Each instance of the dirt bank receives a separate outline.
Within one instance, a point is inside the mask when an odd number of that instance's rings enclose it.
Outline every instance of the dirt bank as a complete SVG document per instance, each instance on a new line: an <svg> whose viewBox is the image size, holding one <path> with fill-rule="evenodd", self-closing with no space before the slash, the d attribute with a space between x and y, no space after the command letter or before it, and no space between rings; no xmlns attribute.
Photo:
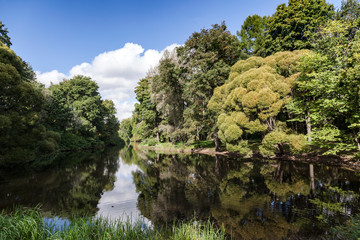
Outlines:
<svg viewBox="0 0 360 240"><path fill-rule="evenodd" d="M351 156L342 156L328 155L326 156L307 153L295 156L287 155L278 156L273 158L265 158L258 153L254 153L254 154L251 158L276 160L289 161L305 162L306 163L320 164L338 167L349 169L356 171L360 171L360 160L355 159ZM162 147L150 146L145 146L137 145L137 149L145 149L157 151L161 153L170 154L174 153L197 154L204 154L213 156L218 155L224 156L245 158L239 154L232 152L225 151L219 152L209 148L191 149L166 148Z"/></svg>

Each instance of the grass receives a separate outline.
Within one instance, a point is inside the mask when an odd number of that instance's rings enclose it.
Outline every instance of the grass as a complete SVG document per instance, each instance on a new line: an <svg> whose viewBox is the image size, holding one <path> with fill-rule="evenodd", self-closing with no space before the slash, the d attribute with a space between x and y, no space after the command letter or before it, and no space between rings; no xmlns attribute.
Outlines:
<svg viewBox="0 0 360 240"><path fill-rule="evenodd" d="M174 144L173 144L170 142L154 142L153 139L148 140L150 141L145 141L140 145L147 146L154 146L157 148L168 149L187 150L203 148L211 148L215 149L215 143L211 140L205 140L199 141L199 145L197 142L192 143L188 145L182 142L178 142ZM151 142L150 144L148 143Z"/></svg>
<svg viewBox="0 0 360 240"><path fill-rule="evenodd" d="M203 141L199 141L199 146L197 142L192 143L191 145L190 143L190 147L195 148L215 148L215 144L214 141L210 140L201 140Z"/></svg>
<svg viewBox="0 0 360 240"><path fill-rule="evenodd" d="M44 219L39 208L29 209L23 209L17 208L11 213L1 212L0 217L0 239L15 240L42 240L65 239L63 240L88 239L155 239L191 240L198 239L204 240L221 239L226 239L226 234L223 228L218 229L209 222L201 223L194 221L186 223L174 224L172 229L166 229L158 230L149 228L141 222L133 223L129 221L114 220L110 221L105 218L75 217L70 220L63 220L61 225L56 224L58 217L54 220Z"/></svg>

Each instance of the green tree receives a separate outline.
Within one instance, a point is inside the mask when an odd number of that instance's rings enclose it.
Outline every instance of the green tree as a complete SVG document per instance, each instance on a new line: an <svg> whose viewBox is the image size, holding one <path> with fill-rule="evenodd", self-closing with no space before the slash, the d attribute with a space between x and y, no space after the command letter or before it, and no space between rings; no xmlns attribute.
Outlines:
<svg viewBox="0 0 360 240"><path fill-rule="evenodd" d="M119 143L119 139L117 133L119 125L118 121L115 115L116 111L114 104L111 100L102 100L98 90L98 86L96 82L87 77L79 75L55 85L50 86L48 92L44 92L48 102L45 107L45 123L48 128L63 134L62 142L64 143L64 148L81 148L81 144L75 147L77 141L85 141L82 147L89 147L96 144L112 144Z"/></svg>
<svg viewBox="0 0 360 240"><path fill-rule="evenodd" d="M128 118L126 119L125 119L120 122L119 133L120 137L126 142L129 144L127 145L129 145L132 139L133 135L133 120L132 118Z"/></svg>
<svg viewBox="0 0 360 240"><path fill-rule="evenodd" d="M133 113L134 123L137 126L134 130L134 135L137 139L142 140L153 136L155 130L158 126L160 120L159 117L159 113L156 109L156 104L151 102L151 98L149 80L150 76L145 78L141 79L138 83L137 87L135 89L136 99L140 102L135 104L135 109ZM156 131L157 137L159 142L158 130Z"/></svg>
<svg viewBox="0 0 360 240"><path fill-rule="evenodd" d="M52 152L56 150L59 137L56 133L48 131L40 123L40 112L42 108L44 99L40 89L32 82L25 81L27 78L22 59L6 46L0 42L0 135L0 164L17 163L22 163L32 160L40 154Z"/></svg>
<svg viewBox="0 0 360 240"><path fill-rule="evenodd" d="M302 56L306 55L309 51L303 50L304 51L281 52L266 58L256 57L252 57L246 60L240 60L232 67L230 76L227 83L215 89L214 95L208 104L208 108L218 116L217 123L219 130L218 134L222 142L226 144L227 149L233 151L238 151L244 154L251 154L247 139L251 138L263 138L263 144L260 149L263 154L267 156L274 154L275 150L282 152L282 146L286 143L290 145L293 151L300 150L304 144L301 137L290 133L286 125L287 118L284 107L291 99L291 89L295 80L298 76L298 72L296 64ZM269 134L264 137L267 132Z"/></svg>
<svg viewBox="0 0 360 240"><path fill-rule="evenodd" d="M182 69L180 69L175 51L172 52L166 51L159 63L155 71L149 79L150 84L151 102L156 103L156 109L160 114L162 121L159 127L159 131L167 132L166 134L173 142L176 140L176 136L174 136L174 132L182 127L183 121L184 102L183 97L183 87L181 83L180 77Z"/></svg>
<svg viewBox="0 0 360 240"><path fill-rule="evenodd" d="M265 56L265 47L264 42L266 34L268 17L264 16L263 18L256 14L246 18L241 28L240 32L236 32L240 40L240 44L241 50L245 52L248 55Z"/></svg>
<svg viewBox="0 0 360 240"><path fill-rule="evenodd" d="M307 122L307 133L316 145L330 150L325 153L333 154L345 150L353 150L356 146L360 150L359 136L360 126L359 103L360 95L358 70L359 72L359 57L360 36L358 32L353 32L357 24L352 21L335 20L330 22L316 35L315 48L315 52L303 59L299 67L302 73L296 84L294 102L289 106L293 114L297 116L299 121Z"/></svg>
<svg viewBox="0 0 360 240"><path fill-rule="evenodd" d="M8 47L10 47L12 44L10 40L10 37L8 35L8 31L6 27L5 29L5 25L1 22L3 21L0 21L0 42L4 44Z"/></svg>
<svg viewBox="0 0 360 240"><path fill-rule="evenodd" d="M60 82L60 84L51 86L50 89L53 98L56 103L61 106L61 108L70 110L71 114L70 128L74 131L80 133L85 136L95 136L102 127L103 123L101 114L103 113L103 107L98 90L98 85L88 77L80 76L75 76L74 78Z"/></svg>
<svg viewBox="0 0 360 240"><path fill-rule="evenodd" d="M318 29L321 25L325 24L328 20L333 18L334 14L333 5L325 3L325 0L289 0L288 5L284 4L279 5L275 13L268 19L268 29L265 42L266 55L270 55L282 51L289 51L303 49L311 49L311 37Z"/></svg>
<svg viewBox="0 0 360 240"><path fill-rule="evenodd" d="M103 115L102 113L103 121L104 125L102 130L100 133L100 139L104 141L107 144L111 144L113 145L120 144L120 139L118 134L119 126L119 122L116 116L116 110L115 105L112 100L105 99L102 103L103 107Z"/></svg>
<svg viewBox="0 0 360 240"><path fill-rule="evenodd" d="M230 70L230 66L236 62L240 55L238 39L228 31L224 21L221 25L215 24L209 29L203 29L199 32L193 33L183 46L178 48L178 55L184 71L182 75L183 87L183 97L186 107L184 111L184 126L187 131L199 141L201 134L205 137L211 133L215 124L215 118L210 115L206 107L208 102L212 96L215 88L224 84L229 75Z"/></svg>

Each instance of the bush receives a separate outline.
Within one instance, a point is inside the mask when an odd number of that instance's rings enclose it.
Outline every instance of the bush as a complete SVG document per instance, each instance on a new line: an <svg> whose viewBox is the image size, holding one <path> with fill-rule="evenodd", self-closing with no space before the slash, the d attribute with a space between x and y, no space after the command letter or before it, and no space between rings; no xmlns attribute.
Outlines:
<svg viewBox="0 0 360 240"><path fill-rule="evenodd" d="M262 144L259 148L261 154L265 157L272 157L276 156L276 154L288 151L289 152L294 153L296 154L301 152L305 149L306 145L306 140L304 135L290 134L288 134L283 131L279 130L275 130L267 134L264 138L262 142Z"/></svg>
<svg viewBox="0 0 360 240"><path fill-rule="evenodd" d="M72 133L65 133L61 135L60 149L63 150L67 150L78 149L87 148L91 147L91 142L80 136L76 135Z"/></svg>
<svg viewBox="0 0 360 240"><path fill-rule="evenodd" d="M242 140L238 142L238 143L234 145L235 144L226 143L226 149L231 152L237 152L241 154L242 155L246 156L250 156L252 155L252 151L249 147L248 145L248 141L246 140Z"/></svg>
<svg viewBox="0 0 360 240"><path fill-rule="evenodd" d="M157 145L158 142L155 138L151 138L146 140L146 144L149 146L153 146Z"/></svg>

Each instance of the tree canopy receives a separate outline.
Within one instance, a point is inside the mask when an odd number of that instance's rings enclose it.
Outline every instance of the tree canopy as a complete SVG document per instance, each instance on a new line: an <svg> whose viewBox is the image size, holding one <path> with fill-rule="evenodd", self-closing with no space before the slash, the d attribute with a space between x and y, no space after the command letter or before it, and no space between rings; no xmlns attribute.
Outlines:
<svg viewBox="0 0 360 240"><path fill-rule="evenodd" d="M240 151L245 154L250 151L247 140L251 135L259 133L263 135L267 133L271 135L266 135L263 141L264 146L263 151L264 153L266 148L272 148L272 144L288 143L290 142L285 133L286 129L284 106L291 101L291 89L298 75L296 64L302 56L306 55L309 51L282 52L266 58L256 57L252 57L246 60L241 60L233 65L229 79L225 84L215 89L214 94L207 107L218 115L217 122L219 130L218 134L222 142L226 143L226 148L235 151ZM294 138L294 135L290 135L289 138ZM278 138L275 142L273 138Z"/></svg>
<svg viewBox="0 0 360 240"><path fill-rule="evenodd" d="M246 18L241 28L240 33L238 30L237 34L240 40L240 47L243 52L248 55L265 56L266 51L265 50L264 41L266 36L268 17L265 16L263 17L260 16L256 14Z"/></svg>
<svg viewBox="0 0 360 240"><path fill-rule="evenodd" d="M311 38L321 25L325 24L330 19L332 19L335 13L333 5L327 4L325 0L289 0L288 5L284 4L279 5L276 11L268 20L268 29L265 44L266 54L269 55L282 51L289 51L303 49L311 49Z"/></svg>

